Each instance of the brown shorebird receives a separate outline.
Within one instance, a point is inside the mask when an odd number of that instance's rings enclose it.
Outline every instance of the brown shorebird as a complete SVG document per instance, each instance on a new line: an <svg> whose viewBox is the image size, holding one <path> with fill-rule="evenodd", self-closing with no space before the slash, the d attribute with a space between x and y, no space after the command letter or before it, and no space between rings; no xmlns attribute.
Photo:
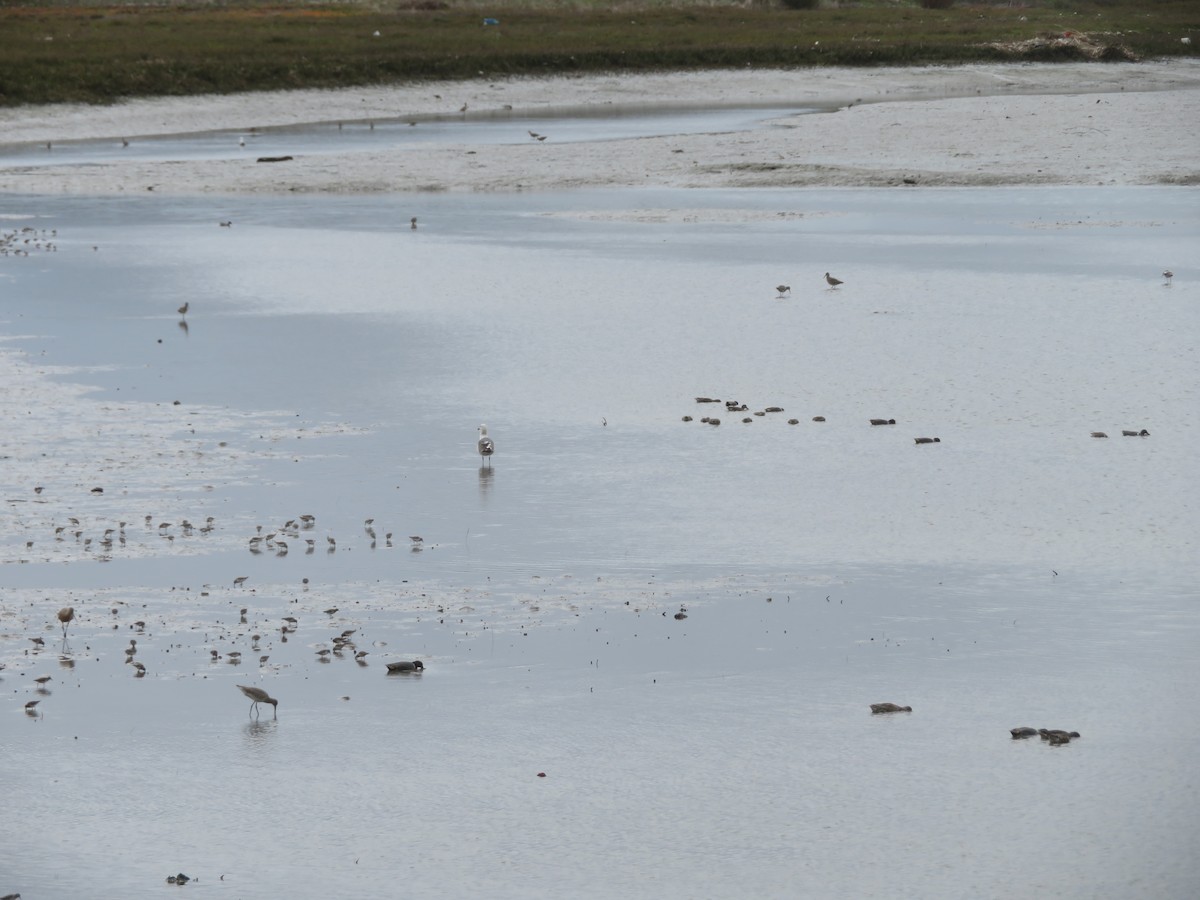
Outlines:
<svg viewBox="0 0 1200 900"><path fill-rule="evenodd" d="M65 640L68 625L75 617L75 612L73 607L66 607L59 610L57 617L62 625L64 637Z"/></svg>
<svg viewBox="0 0 1200 900"><path fill-rule="evenodd" d="M479 454L483 460L490 462L490 458L496 449L493 441L488 435L488 429L485 424L481 424L478 429L480 435L477 446Z"/></svg>
<svg viewBox="0 0 1200 900"><path fill-rule="evenodd" d="M779 297L782 298L785 293L790 292L790 285L778 285L776 288Z"/></svg>
<svg viewBox="0 0 1200 900"><path fill-rule="evenodd" d="M389 663L386 666L388 673L419 673L423 672L424 666L421 660L413 661L401 661Z"/></svg>
<svg viewBox="0 0 1200 900"><path fill-rule="evenodd" d="M190 301L186 301L182 306L177 309L178 313L182 316L186 316L190 305Z"/></svg>
<svg viewBox="0 0 1200 900"><path fill-rule="evenodd" d="M47 675L43 675L35 678L34 680L39 686L39 688L44 688L46 684L53 678Z"/></svg>
<svg viewBox="0 0 1200 900"><path fill-rule="evenodd" d="M277 707L278 701L267 694L267 692L257 687L238 685L239 690L247 697L253 700L251 708L252 713L256 710L259 703L270 703L275 711L275 718L277 718Z"/></svg>
<svg viewBox="0 0 1200 900"><path fill-rule="evenodd" d="M844 282L830 275L827 271L824 276L825 280L829 284L831 288L835 288L844 283Z"/></svg>
<svg viewBox="0 0 1200 900"><path fill-rule="evenodd" d="M417 217L413 216L410 221L410 226L411 230L417 230Z"/></svg>
<svg viewBox="0 0 1200 900"><path fill-rule="evenodd" d="M878 703L870 705L872 713L875 714L901 712L911 712L912 708L908 706L900 706L894 703L886 702L884 703Z"/></svg>

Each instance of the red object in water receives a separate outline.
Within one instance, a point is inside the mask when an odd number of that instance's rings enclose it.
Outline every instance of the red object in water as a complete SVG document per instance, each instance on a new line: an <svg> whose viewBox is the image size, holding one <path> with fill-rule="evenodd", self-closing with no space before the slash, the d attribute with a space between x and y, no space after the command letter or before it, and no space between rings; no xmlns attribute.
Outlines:
<svg viewBox="0 0 1200 900"><path fill-rule="evenodd" d="M547 773L543 772L539 772L538 774L537 772L537 777L541 778L545 778Z"/></svg>

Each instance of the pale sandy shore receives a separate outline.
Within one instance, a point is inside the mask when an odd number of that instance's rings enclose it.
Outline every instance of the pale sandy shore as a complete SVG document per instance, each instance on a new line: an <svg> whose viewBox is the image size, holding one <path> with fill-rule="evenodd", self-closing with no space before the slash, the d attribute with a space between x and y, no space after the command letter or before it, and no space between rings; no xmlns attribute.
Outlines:
<svg viewBox="0 0 1200 900"><path fill-rule="evenodd" d="M984 65L929 68L767 70L431 83L410 86L141 100L108 107L73 106L27 107L0 111L0 146L106 140L328 122L356 122L458 116L548 115L560 111L757 106L820 107L829 113L790 116L748 131L558 144L552 141L480 146L441 144L409 149L301 155L285 163L263 164L244 154L216 160L126 161L87 165L0 166L0 192L96 194L149 190L175 194L316 192L497 191L612 186L715 187L1078 184L1200 184L1200 148L1192 132L1200 117L1200 61L1176 62Z"/></svg>

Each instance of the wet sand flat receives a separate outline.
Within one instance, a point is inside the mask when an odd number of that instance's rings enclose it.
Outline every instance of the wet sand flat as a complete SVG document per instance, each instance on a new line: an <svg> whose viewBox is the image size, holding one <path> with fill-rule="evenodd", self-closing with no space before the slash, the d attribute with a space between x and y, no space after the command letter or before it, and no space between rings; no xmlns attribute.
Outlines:
<svg viewBox="0 0 1200 900"><path fill-rule="evenodd" d="M1047 140L1079 141L1042 115L1191 102L1188 65L830 73L810 97L760 74L730 76L730 102L849 103L867 91L906 99L750 122L731 133L507 143L501 116L459 145L376 153L368 127L343 128L347 153L317 150L286 178L237 162L239 129L349 118L358 94L197 102L192 126L232 131L232 158L107 164L5 168L1 226L28 253L0 256L0 664L7 813L0 825L0 894L145 896L182 871L202 890L240 898L405 892L506 897L1005 897L1015 884L1068 897L1132 892L1185 897L1200 878L1194 856L1196 790L1186 777L1198 735L1187 694L1196 677L1194 434L1197 216L1186 135L1153 134L1121 159L1097 138L1087 171L1037 181ZM1030 112L1002 165L1019 182L965 188L966 157L947 163L948 133L866 166L825 187L738 187L729 154L839 133L819 123L882 121L910 108L953 119ZM83 141L188 128L173 101L108 110L10 111L23 140ZM469 103L558 108L690 80L670 77L508 84ZM442 107L371 90L369 116L439 113ZM949 175L953 186L870 187L900 170ZM448 190L408 190L387 166L416 166ZM1019 725L1080 731L1068 744L1010 737ZM1102 93L1034 94L1088 74ZM255 712L237 685L261 687L280 703ZM686 142L706 174L681 190ZM480 422L497 443L487 464L475 452ZM423 673L387 675L387 662L420 659ZM557 190L510 191L514 177ZM873 716L878 701L913 711ZM916 101L920 89L961 95Z"/></svg>

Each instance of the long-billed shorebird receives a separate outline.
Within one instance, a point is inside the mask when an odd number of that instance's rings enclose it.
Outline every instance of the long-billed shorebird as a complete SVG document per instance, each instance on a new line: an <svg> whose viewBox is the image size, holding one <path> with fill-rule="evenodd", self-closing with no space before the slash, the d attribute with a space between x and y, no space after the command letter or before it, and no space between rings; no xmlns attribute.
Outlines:
<svg viewBox="0 0 1200 900"><path fill-rule="evenodd" d="M239 690L241 690L244 695L252 700L251 712L255 712L259 703L267 703L271 704L275 713L275 718L277 718L277 707L278 701L274 698L270 697L266 691L256 687L248 686L238 685Z"/></svg>
<svg viewBox="0 0 1200 900"><path fill-rule="evenodd" d="M479 454L483 460L490 462L490 457L494 454L495 448L494 442L488 435L488 429L485 424L481 424L478 429L480 435L477 446Z"/></svg>
<svg viewBox="0 0 1200 900"><path fill-rule="evenodd" d="M776 287L777 292L779 297L782 298L785 293L790 292L790 286L781 284Z"/></svg>
<svg viewBox="0 0 1200 900"><path fill-rule="evenodd" d="M844 283L843 281L832 276L827 271L823 277L832 289Z"/></svg>
<svg viewBox="0 0 1200 900"><path fill-rule="evenodd" d="M57 617L62 625L64 639L66 638L67 630L69 624L75 617L75 612L73 607L66 607L59 610Z"/></svg>

